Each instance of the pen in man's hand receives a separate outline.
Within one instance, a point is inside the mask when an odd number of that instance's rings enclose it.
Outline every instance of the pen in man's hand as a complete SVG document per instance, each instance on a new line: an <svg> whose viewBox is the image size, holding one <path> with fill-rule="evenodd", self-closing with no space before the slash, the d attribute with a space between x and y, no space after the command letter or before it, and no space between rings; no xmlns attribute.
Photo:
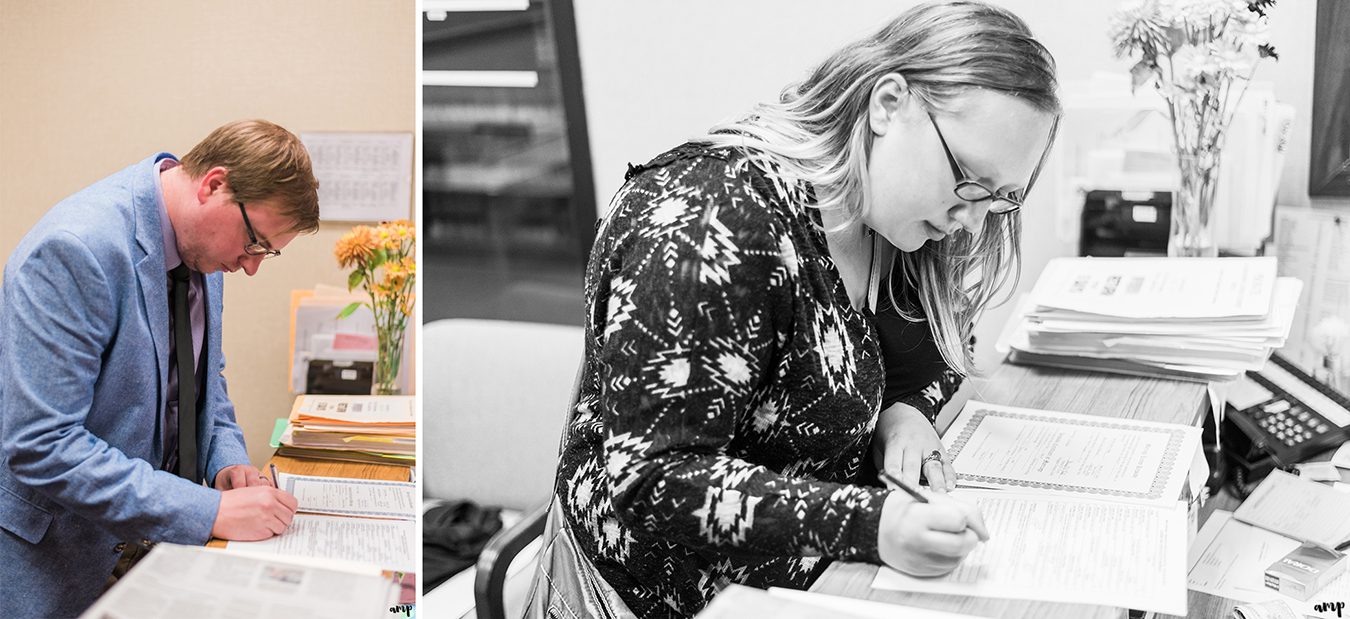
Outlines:
<svg viewBox="0 0 1350 619"><path fill-rule="evenodd" d="M270 469L273 483L275 488L279 489L279 480L277 476L278 475L276 467L274 463L269 464Z"/></svg>

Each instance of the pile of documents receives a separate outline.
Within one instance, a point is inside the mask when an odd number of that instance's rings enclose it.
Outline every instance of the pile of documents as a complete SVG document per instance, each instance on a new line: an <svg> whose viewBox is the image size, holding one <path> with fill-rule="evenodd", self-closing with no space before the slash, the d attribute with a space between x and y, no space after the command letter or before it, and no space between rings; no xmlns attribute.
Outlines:
<svg viewBox="0 0 1350 619"><path fill-rule="evenodd" d="M280 455L346 461L392 464L415 466L416 422L414 397L410 396L307 395L297 397L281 440Z"/></svg>
<svg viewBox="0 0 1350 619"><path fill-rule="evenodd" d="M1001 336L998 348L1017 363L1208 381L1230 381L1244 372L1261 368L1273 350L1285 345L1302 288L1299 279L1277 277L1275 257L1250 258L1060 258L1051 260Z"/></svg>

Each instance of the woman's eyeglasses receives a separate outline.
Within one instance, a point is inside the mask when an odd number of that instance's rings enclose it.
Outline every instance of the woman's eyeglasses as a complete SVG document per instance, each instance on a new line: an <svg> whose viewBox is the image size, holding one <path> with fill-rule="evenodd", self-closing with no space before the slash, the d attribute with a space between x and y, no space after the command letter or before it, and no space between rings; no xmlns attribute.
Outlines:
<svg viewBox="0 0 1350 619"><path fill-rule="evenodd" d="M1059 121L1058 115L1054 118L1046 147L1024 189L1006 193L990 188L967 174L954 157L933 115L929 111L928 116L936 131L949 163L956 184L954 194L963 201L976 202L991 200L988 212L996 214L1005 214L1014 212L1021 208L1027 194L1036 181L1053 144Z"/></svg>

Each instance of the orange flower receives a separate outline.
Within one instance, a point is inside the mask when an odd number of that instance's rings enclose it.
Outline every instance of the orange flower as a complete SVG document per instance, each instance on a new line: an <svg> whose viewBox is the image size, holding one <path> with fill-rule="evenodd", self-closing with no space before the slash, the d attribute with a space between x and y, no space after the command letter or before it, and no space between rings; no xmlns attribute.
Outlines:
<svg viewBox="0 0 1350 619"><path fill-rule="evenodd" d="M403 261L393 262L385 263L384 268L385 279L383 283L389 290L394 291L402 290L410 275L403 267Z"/></svg>
<svg viewBox="0 0 1350 619"><path fill-rule="evenodd" d="M376 238L374 230L368 226L356 226L336 242L334 253L341 267L346 268L354 266L362 266L369 259L376 247Z"/></svg>
<svg viewBox="0 0 1350 619"><path fill-rule="evenodd" d="M389 237L401 241L411 241L415 240L415 229L412 223L407 220L396 220L382 223L380 227L389 231Z"/></svg>

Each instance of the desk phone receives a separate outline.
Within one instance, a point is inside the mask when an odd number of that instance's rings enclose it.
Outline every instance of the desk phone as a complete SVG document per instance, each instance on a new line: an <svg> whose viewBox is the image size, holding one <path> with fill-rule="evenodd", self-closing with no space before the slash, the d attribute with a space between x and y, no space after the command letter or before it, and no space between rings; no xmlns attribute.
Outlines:
<svg viewBox="0 0 1350 619"><path fill-rule="evenodd" d="M1282 468L1301 462L1345 443L1350 425L1350 399L1310 376L1276 352L1262 370L1247 373L1250 379L1272 393L1268 399L1240 410L1229 405L1226 418L1225 449L1249 482L1263 477L1274 468Z"/></svg>

